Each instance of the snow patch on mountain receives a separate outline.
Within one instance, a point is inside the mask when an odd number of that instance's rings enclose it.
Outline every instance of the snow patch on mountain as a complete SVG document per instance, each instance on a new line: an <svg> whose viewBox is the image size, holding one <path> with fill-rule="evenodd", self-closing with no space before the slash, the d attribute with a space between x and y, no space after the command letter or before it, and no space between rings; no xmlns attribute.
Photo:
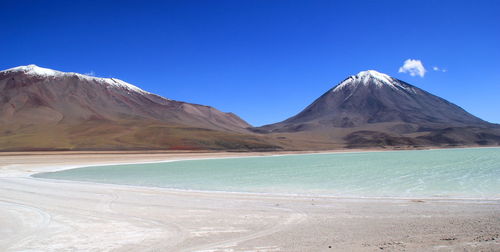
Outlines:
<svg viewBox="0 0 500 252"><path fill-rule="evenodd" d="M374 84L380 88L386 86L388 86L396 90L404 89L405 90L413 93L417 92L414 89L408 86L400 84L398 80L389 76L389 75L373 70L368 70L364 71L360 71L357 75L353 75L349 77L335 87L332 91L342 90L343 88L351 86L358 84L367 85Z"/></svg>
<svg viewBox="0 0 500 252"><path fill-rule="evenodd" d="M109 85L113 87L119 88L123 88L129 91L132 91L149 94L149 92L143 90L138 87L121 80L114 78L103 78L86 75L78 73L70 72L63 72L41 67L33 64L25 66L20 66L1 71L0 73L5 73L22 72L29 75L45 77L55 77L53 78L62 77L68 77L75 76L82 79L93 81L103 84Z"/></svg>

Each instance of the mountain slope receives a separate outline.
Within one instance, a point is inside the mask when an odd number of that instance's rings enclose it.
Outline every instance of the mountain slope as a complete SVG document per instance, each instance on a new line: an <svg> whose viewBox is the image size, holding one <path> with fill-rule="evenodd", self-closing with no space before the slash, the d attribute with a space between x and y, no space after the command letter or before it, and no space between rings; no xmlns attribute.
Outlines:
<svg viewBox="0 0 500 252"><path fill-rule="evenodd" d="M254 131L264 133L280 133L287 134L290 139L299 136L307 136L308 141L319 139L325 143L344 144L349 147L370 146L397 146L464 145L498 144L500 140L496 137L498 126L484 121L470 114L458 106L443 99L402 81L373 70L368 70L349 77L324 94L298 114L282 122L255 128Z"/></svg>
<svg viewBox="0 0 500 252"><path fill-rule="evenodd" d="M100 78L74 73L67 73L39 67L34 65L13 68L0 72L0 149L24 149L28 148L41 149L80 149L95 148L99 149L148 148L170 148L193 149L217 148L228 149L267 148L271 147L267 142L249 133L246 129L250 125L232 113L224 113L212 107L171 100L147 92L135 86L114 78Z"/></svg>

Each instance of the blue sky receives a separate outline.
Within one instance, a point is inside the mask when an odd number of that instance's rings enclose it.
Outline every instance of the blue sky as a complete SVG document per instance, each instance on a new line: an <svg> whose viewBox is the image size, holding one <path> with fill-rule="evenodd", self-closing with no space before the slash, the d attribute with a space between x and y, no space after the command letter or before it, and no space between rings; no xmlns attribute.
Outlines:
<svg viewBox="0 0 500 252"><path fill-rule="evenodd" d="M1 0L0 5L3 10L0 19L0 70L21 65L33 64L58 70L85 73L93 72L97 76L118 78L168 98L213 106L223 111L235 113L256 126L283 120L297 113L326 91L348 76L363 70L374 69L413 84L457 104L473 114L491 122L500 123L500 1L274 1L268 0L252 1L6 1ZM397 72L407 59L419 60L427 71L423 77ZM434 66L447 71L433 71Z"/></svg>

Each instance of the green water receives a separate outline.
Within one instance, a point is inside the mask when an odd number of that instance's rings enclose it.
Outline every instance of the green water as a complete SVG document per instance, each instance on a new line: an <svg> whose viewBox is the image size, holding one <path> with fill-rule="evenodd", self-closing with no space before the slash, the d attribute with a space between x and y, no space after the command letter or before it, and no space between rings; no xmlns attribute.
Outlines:
<svg viewBox="0 0 500 252"><path fill-rule="evenodd" d="M328 154L312 154L260 157L196 160L155 163L87 167L56 172L35 174L34 177L143 186L150 186L194 190L290 194L325 195L355 197L436 197L500 199L500 148L473 148L467 149L427 150Z"/></svg>

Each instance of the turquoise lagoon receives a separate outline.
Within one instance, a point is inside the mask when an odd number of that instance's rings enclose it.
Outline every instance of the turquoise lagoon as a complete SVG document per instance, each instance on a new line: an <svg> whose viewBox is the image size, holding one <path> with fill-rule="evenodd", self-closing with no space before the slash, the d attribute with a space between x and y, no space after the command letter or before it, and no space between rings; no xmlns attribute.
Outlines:
<svg viewBox="0 0 500 252"><path fill-rule="evenodd" d="M141 186L149 186L188 190L219 191L280 194L325 195L345 197L424 197L500 199L500 148L471 148L469 149L450 149L345 153L325 154L300 154L277 156L193 160L153 163L86 167L54 172L35 174L33 177Z"/></svg>

